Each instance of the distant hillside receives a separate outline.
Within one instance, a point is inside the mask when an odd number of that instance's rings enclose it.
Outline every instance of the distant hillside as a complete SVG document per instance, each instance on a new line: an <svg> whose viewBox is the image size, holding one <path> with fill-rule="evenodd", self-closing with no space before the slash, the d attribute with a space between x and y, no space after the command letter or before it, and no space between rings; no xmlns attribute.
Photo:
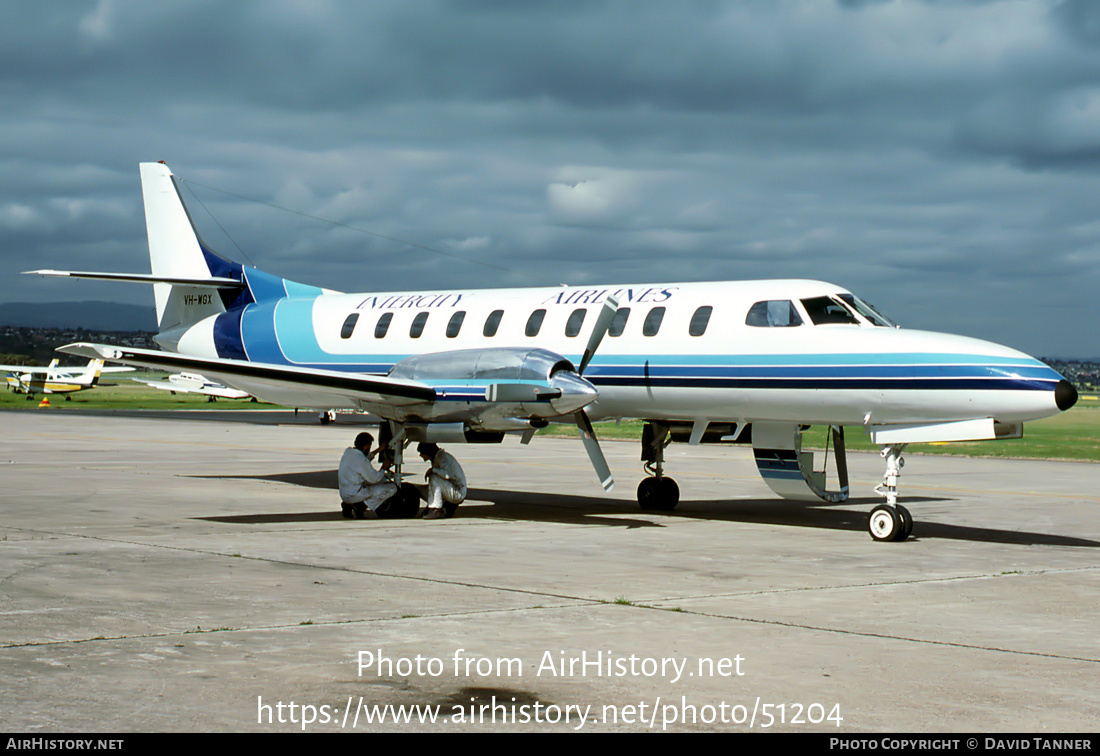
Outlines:
<svg viewBox="0 0 1100 756"><path fill-rule="evenodd" d="M155 313L151 306L131 305L108 302L84 301L79 302L31 303L0 303L0 325L35 328L82 328L95 331L156 331Z"/></svg>

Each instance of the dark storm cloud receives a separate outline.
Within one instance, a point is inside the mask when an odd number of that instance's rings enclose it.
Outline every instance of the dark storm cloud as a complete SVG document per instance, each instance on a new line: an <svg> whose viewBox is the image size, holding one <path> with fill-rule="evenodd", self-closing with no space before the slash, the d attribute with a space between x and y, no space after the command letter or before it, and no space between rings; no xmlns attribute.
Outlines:
<svg viewBox="0 0 1100 756"><path fill-rule="evenodd" d="M1063 319L1100 320L1092 292L1100 281L1100 229L1095 219L1100 141L1100 14L1092 2L878 2L395 2L103 2L4 5L0 12L0 271L2 300L87 298L85 285L14 277L26 267L146 269L137 161L164 158L186 182L185 194L206 239L221 251L299 280L347 289L791 276L830 279L879 303L906 324L980 335L1038 352L1100 352L1093 334L1064 334ZM244 201L234 193L517 271L510 275ZM147 293L113 288L102 296L144 302ZM1028 304L1040 313L1008 326Z"/></svg>

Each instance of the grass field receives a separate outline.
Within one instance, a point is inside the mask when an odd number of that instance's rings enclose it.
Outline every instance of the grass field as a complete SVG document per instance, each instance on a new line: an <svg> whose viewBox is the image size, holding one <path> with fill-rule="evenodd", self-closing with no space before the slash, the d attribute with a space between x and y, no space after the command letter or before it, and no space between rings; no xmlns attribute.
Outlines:
<svg viewBox="0 0 1100 756"><path fill-rule="evenodd" d="M52 410L61 411L76 411L82 409L153 409L157 410L176 409L242 409L271 408L275 405L244 400L218 399L216 403L208 403L207 397L199 394L174 394L131 381L128 377L110 375L103 378L104 383L117 385L96 386L96 388L67 395L48 395ZM3 390L0 394L0 409L36 409L44 395L37 395L31 400L25 395ZM165 374L136 374L151 380L164 380Z"/></svg>
<svg viewBox="0 0 1100 756"><path fill-rule="evenodd" d="M1096 394L1083 394L1077 406L1070 411L1048 419L1026 424L1023 439L988 442L910 445L905 452L986 457L1078 460L1100 462L1100 400ZM111 375L107 382L118 384L70 395L69 402L62 396L50 396L51 408L38 409L40 395L29 401L26 396L8 391L0 391L0 409L24 409L30 411L78 411L82 409L227 410L272 409L274 405L246 400L219 399L216 403L208 403L205 396L194 394L173 394ZM596 423L596 434L602 439L638 440L641 436L642 421L626 421L619 423ZM851 450L877 450L857 428L847 428L846 445ZM553 425L541 433L557 436L576 436L577 430L571 425ZM815 439L824 439L824 429L812 428L806 441L805 448L813 448Z"/></svg>

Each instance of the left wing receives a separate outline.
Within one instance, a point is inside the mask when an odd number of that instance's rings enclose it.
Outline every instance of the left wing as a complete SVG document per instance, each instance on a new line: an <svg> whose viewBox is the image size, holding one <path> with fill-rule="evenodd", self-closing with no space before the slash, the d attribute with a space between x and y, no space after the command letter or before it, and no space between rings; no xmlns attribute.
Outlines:
<svg viewBox="0 0 1100 756"><path fill-rule="evenodd" d="M299 406L349 406L382 411L389 408L435 402L436 391L422 382L354 373L293 367L226 359L207 359L160 351L85 343L75 343L58 348L62 352L136 366L164 369L173 372L192 371L255 395L263 395L265 388L284 395L309 397L312 401L302 402Z"/></svg>

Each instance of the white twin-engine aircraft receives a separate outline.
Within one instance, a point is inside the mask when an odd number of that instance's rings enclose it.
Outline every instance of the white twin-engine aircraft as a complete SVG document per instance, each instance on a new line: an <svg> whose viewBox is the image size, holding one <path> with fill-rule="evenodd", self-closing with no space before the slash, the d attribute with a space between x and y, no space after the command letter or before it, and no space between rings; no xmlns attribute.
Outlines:
<svg viewBox="0 0 1100 756"><path fill-rule="evenodd" d="M1061 375L1027 354L976 339L899 328L850 293L829 283L795 280L345 294L296 283L218 257L197 236L167 165L149 162L140 168L152 274L33 271L40 274L153 283L162 351L80 343L59 351L138 366L196 372L278 405L323 409L352 408L384 417L381 435L394 454L399 477L402 450L410 441L500 442L506 433L522 433L524 443L549 422L576 422L602 486L609 491L614 483L590 421L611 418L643 418L642 459L649 474L637 488L643 509L670 510L679 502L678 486L665 473L663 450L673 440L752 443L760 474L781 497L841 502L849 496L842 428L859 425L881 447L887 470L878 490L886 500L871 511L867 525L874 540L901 541L911 534L912 516L896 499L902 452L907 443L1020 437L1023 422L1050 416L1074 406L1078 392ZM835 463L833 489L801 446L802 432L810 425L826 425ZM416 513L415 499L403 513Z"/></svg>

